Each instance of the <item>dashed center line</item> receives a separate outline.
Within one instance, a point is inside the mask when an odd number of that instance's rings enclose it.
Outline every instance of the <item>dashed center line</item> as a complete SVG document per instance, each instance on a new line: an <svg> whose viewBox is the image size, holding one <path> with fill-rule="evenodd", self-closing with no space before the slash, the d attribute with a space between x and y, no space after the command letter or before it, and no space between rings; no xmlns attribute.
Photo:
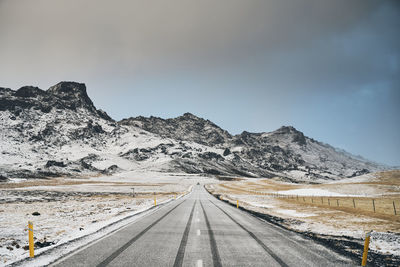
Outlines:
<svg viewBox="0 0 400 267"><path fill-rule="evenodd" d="M200 236L201 233L199 228L197 231L197 236Z"/></svg>
<svg viewBox="0 0 400 267"><path fill-rule="evenodd" d="M197 259L197 267L202 267L203 266L203 262L200 258L198 261Z"/></svg>

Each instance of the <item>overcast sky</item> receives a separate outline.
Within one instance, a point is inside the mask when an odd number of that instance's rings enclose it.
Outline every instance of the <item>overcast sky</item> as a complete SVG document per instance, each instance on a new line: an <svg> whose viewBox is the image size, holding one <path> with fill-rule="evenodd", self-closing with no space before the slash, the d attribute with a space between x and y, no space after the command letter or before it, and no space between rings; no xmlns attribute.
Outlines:
<svg viewBox="0 0 400 267"><path fill-rule="evenodd" d="M273 0L112 0L0 0L0 86L16 89L24 85L33 85L46 89L60 81L71 80L86 83L89 95L97 107L105 110L115 119L139 115L169 118L188 112L209 119L234 135L245 130L252 132L272 131L283 125L292 125L311 137L375 161L392 165L400 165L400 1L334 0Z"/></svg>

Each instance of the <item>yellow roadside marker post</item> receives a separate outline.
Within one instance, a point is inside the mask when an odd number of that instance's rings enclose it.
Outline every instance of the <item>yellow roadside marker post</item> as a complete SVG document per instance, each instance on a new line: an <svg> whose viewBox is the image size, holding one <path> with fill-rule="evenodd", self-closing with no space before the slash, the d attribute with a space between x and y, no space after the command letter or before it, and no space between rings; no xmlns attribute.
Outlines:
<svg viewBox="0 0 400 267"><path fill-rule="evenodd" d="M239 208L239 200L237 200L237 208Z"/></svg>
<svg viewBox="0 0 400 267"><path fill-rule="evenodd" d="M370 231L366 233L365 243L364 246L364 250L362 260L362 266L366 266L367 262L367 258L368 254L369 245L371 233L373 231Z"/></svg>
<svg viewBox="0 0 400 267"><path fill-rule="evenodd" d="M156 196L154 196L154 206L156 206Z"/></svg>
<svg viewBox="0 0 400 267"><path fill-rule="evenodd" d="M32 259L34 256L34 248L33 231L33 223L30 221L28 221L28 228L29 244L29 254Z"/></svg>

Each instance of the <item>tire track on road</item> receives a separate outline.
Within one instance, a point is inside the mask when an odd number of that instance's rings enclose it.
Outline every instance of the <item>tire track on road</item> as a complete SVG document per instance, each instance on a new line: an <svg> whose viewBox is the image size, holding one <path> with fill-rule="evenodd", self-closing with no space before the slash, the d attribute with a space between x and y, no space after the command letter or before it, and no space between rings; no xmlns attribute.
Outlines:
<svg viewBox="0 0 400 267"><path fill-rule="evenodd" d="M238 222L231 216L221 208L209 199L209 201L219 209L226 215L241 228L249 234L265 251L279 264L283 267L287 267L289 266L269 248L253 233L246 228L241 224Z"/></svg>
<svg viewBox="0 0 400 267"><path fill-rule="evenodd" d="M178 252L173 266L176 267L180 267L181 265L182 267L185 250L187 243L188 237L190 230L192 220L193 216L194 209L197 202L197 199L193 205L187 224L184 232L182 238Z"/></svg>
<svg viewBox="0 0 400 267"><path fill-rule="evenodd" d="M130 240L99 264L98 263L97 267L102 267L106 266L113 260L117 257L125 250L143 235L159 222L168 215L179 206L187 200L184 200L166 213L161 217L155 221L142 231Z"/></svg>
<svg viewBox="0 0 400 267"><path fill-rule="evenodd" d="M202 208L205 219L206 224L207 226L210 239L210 243L212 255L213 265L217 267L222 267L221 261L217 246L213 231L211 228L207 215L203 206L202 202L200 201L201 208Z"/></svg>

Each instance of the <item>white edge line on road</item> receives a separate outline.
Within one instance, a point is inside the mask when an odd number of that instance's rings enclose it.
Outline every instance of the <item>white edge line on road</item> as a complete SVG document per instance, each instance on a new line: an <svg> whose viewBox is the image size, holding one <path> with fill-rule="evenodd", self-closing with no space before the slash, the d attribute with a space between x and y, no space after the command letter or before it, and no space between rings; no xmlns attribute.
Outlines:
<svg viewBox="0 0 400 267"><path fill-rule="evenodd" d="M68 252L72 254L62 256L56 260L48 264L48 266L53 266L71 257L90 246L95 244L115 233L126 228L132 224L137 222L137 221L142 219L155 213L156 212L169 206L177 202L173 201L169 201L163 205L157 206L159 208L146 210L140 213L133 215L134 216L141 216L134 221L120 227L112 231L97 239L93 240L82 246L70 252ZM182 200L192 194L193 191L190 191L189 193L175 200Z"/></svg>

